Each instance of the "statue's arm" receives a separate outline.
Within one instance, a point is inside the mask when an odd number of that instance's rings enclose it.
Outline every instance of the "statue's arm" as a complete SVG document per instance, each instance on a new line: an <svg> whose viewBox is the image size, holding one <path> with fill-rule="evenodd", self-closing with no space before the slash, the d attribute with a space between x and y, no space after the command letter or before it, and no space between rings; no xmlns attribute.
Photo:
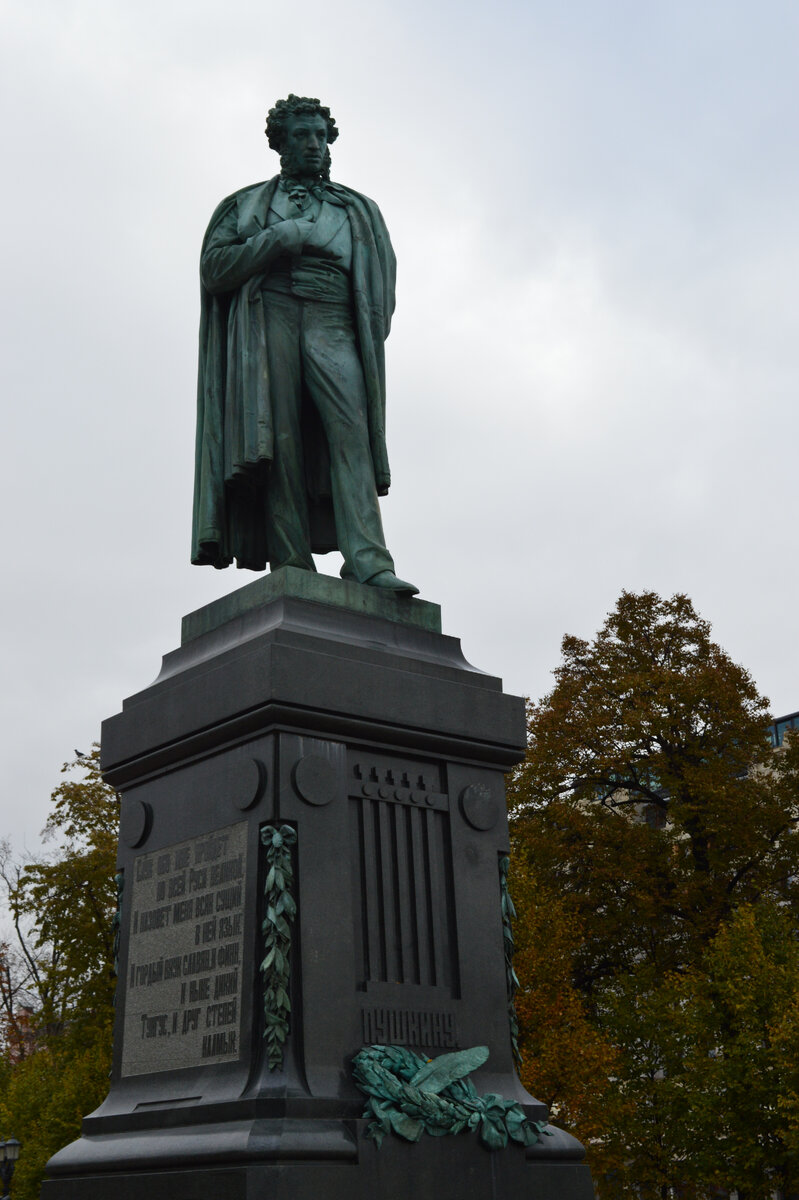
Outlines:
<svg viewBox="0 0 799 1200"><path fill-rule="evenodd" d="M309 232L305 227L312 223L302 220L289 220L281 221L243 241L238 234L236 209L234 204L213 223L207 234L201 257L201 278L206 289L213 294L236 290L253 276L268 272L275 259L284 254L300 252Z"/></svg>

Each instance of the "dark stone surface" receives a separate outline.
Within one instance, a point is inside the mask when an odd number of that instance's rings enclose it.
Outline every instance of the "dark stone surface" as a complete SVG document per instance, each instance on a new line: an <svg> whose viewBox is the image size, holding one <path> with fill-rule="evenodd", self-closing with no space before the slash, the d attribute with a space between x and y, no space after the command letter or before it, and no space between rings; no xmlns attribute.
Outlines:
<svg viewBox="0 0 799 1200"><path fill-rule="evenodd" d="M525 1092L512 1069L497 860L509 849L502 772L524 752L524 704L502 693L500 681L468 666L456 640L409 624L310 600L286 587L271 603L201 632L165 658L160 678L103 725L103 764L107 777L123 792L123 824L132 833L119 849L124 880L115 1053L109 1097L84 1123L82 1138L51 1159L44 1200L122 1200L145 1189L151 1200L200 1200L201 1195L303 1198L493 1198L532 1195L547 1200L592 1200L591 1180L577 1142L560 1132L537 1147L488 1151L472 1133L407 1143L391 1135L379 1150L365 1135L364 1099L351 1078L351 1058L369 1041L403 1045L431 1056L459 1048L487 1045L490 1058L472 1077L479 1093L497 1092L522 1104L531 1120L546 1119L545 1109ZM261 958L266 874L260 833L266 824L294 830L294 892L298 907L290 954L291 1025L281 1068L270 1071L265 1052Z"/></svg>

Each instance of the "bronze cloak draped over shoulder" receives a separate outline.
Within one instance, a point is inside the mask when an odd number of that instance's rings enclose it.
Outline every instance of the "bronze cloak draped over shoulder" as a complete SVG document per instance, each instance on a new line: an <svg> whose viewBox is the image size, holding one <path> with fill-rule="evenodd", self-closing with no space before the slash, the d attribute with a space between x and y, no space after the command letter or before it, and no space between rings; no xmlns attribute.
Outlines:
<svg viewBox="0 0 799 1200"><path fill-rule="evenodd" d="M238 566L263 571L270 557L265 528L266 482L274 441L262 286L264 275L260 272L235 291L213 295L201 284L201 306L192 552L192 563L224 568L236 560ZM366 385L369 438L378 494L385 495L391 483L385 439L385 384L384 347L394 307L396 261L382 216L372 200L338 184L325 184L332 197L346 206L352 234L352 283L353 321ZM303 414L306 475L308 490L312 550L318 554L337 548L330 492L328 452L320 421L310 404ZM223 201L213 214L203 244L203 253L219 223L235 209L239 243L266 229L268 211L279 177L271 180L242 189Z"/></svg>

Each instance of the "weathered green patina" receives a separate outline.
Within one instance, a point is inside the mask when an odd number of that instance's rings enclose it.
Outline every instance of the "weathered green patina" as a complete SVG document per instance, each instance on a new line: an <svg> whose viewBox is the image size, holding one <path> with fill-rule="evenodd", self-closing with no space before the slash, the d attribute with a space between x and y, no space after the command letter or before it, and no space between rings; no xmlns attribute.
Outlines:
<svg viewBox="0 0 799 1200"><path fill-rule="evenodd" d="M236 564L254 570L290 565L314 572L313 554L339 548L344 558L343 576L402 596L418 590L396 577L383 533L377 495L388 492L390 477L385 439L385 343L394 307L395 257L381 213L371 199L329 180L329 146L339 134L334 120L317 99L292 96L271 108L267 121L268 143L281 154L281 175L243 189L224 200L212 216L201 254L202 301L192 562L220 567Z"/></svg>
<svg viewBox="0 0 799 1200"><path fill-rule="evenodd" d="M264 894L265 915L262 922L265 956L261 964L265 1026L264 1031L269 1069L273 1070L282 1066L284 1046L289 1033L291 1005L290 1000L290 957L293 922L297 912L292 890L294 876L291 849L297 839L296 831L289 825L263 827L260 840L266 848L265 854L267 869Z"/></svg>
<svg viewBox="0 0 799 1200"><path fill-rule="evenodd" d="M430 1061L401 1046L373 1045L362 1049L353 1061L353 1076L358 1086L368 1097L364 1117L372 1119L366 1133L380 1145L386 1133L393 1132L407 1141L418 1142L425 1132L434 1136L477 1130L483 1143L491 1150L504 1149L510 1140L529 1147L539 1141L546 1127L543 1122L530 1123L520 1105L495 1093L478 1094L468 1075L486 1062L489 1050L483 1046L442 1055Z"/></svg>
<svg viewBox="0 0 799 1200"><path fill-rule="evenodd" d="M439 605L416 598L405 598L398 602L396 597L378 588L365 588L353 582L288 566L262 577L182 617L181 644L185 645L233 620L239 620L276 600L293 598L352 613L383 618L433 633L441 633L441 610Z"/></svg>

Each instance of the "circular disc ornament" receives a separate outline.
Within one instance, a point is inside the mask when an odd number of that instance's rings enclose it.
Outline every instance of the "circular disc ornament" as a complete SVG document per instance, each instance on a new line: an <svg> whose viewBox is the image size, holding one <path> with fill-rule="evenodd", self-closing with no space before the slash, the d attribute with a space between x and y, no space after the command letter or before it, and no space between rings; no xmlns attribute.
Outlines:
<svg viewBox="0 0 799 1200"><path fill-rule="evenodd" d="M149 833L152 821L152 810L150 805L136 799L124 801L120 821L120 838L128 847L133 848L140 846L146 839Z"/></svg>
<svg viewBox="0 0 799 1200"><path fill-rule="evenodd" d="M265 793L268 782L268 771L264 762L256 758L249 758L235 764L226 776L226 781L233 804L241 811L245 811L255 806L262 798Z"/></svg>
<svg viewBox="0 0 799 1200"><path fill-rule="evenodd" d="M481 831L486 831L494 827L498 820L500 807L498 801L493 797L489 788L483 784L475 784L466 787L460 794L460 805L462 813L467 822L474 828Z"/></svg>
<svg viewBox="0 0 799 1200"><path fill-rule="evenodd" d="M316 806L322 806L331 802L335 797L337 789L337 772L327 759L317 755L309 754L297 762L293 769L293 783L298 794L306 803Z"/></svg>

